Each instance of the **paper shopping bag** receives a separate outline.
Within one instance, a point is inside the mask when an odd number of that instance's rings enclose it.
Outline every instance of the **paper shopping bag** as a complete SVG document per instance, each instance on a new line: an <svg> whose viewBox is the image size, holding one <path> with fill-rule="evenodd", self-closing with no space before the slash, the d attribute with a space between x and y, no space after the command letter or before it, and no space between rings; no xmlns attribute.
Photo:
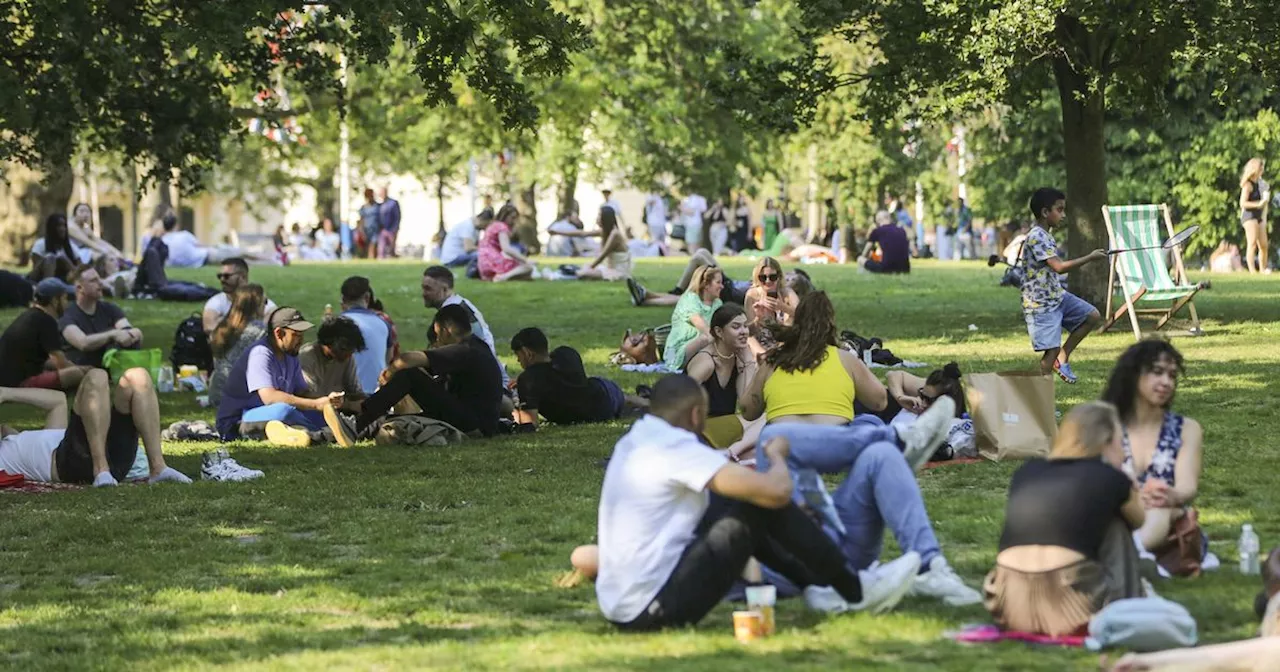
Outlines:
<svg viewBox="0 0 1280 672"><path fill-rule="evenodd" d="M1027 372L970 373L964 376L967 403L973 422L977 447L982 456L995 461L1007 459L1023 459L1048 456L1056 431L1055 406L1055 387L1052 376Z"/></svg>

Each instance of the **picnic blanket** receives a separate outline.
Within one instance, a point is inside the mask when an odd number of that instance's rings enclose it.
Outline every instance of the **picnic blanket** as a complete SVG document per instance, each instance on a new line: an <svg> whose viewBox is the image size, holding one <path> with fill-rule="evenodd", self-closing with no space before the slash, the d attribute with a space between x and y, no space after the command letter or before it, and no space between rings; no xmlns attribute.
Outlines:
<svg viewBox="0 0 1280 672"><path fill-rule="evenodd" d="M990 624L969 624L962 626L961 630L944 633L945 636L957 642L968 644L993 643L1007 641L1019 641L1031 644L1046 646L1073 647L1084 647L1086 637L1082 635L1051 636L1041 634L1001 629L997 626Z"/></svg>

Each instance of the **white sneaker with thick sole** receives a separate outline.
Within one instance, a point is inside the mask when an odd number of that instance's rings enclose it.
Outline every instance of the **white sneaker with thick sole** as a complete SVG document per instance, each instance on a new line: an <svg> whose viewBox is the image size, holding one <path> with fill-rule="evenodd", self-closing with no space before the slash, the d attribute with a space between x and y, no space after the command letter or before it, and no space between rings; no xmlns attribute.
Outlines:
<svg viewBox="0 0 1280 672"><path fill-rule="evenodd" d="M929 563L927 571L919 574L915 577L910 594L935 598L950 606L965 606L980 603L983 597L978 591L966 585L943 556L938 555Z"/></svg>
<svg viewBox="0 0 1280 672"><path fill-rule="evenodd" d="M912 587L916 575L919 571L921 559L918 553L912 551L891 562L883 564L873 570L863 570L859 572L863 595L863 599L858 603L849 605L849 609L855 611L869 611L874 614L884 613L896 606Z"/></svg>
<svg viewBox="0 0 1280 672"><path fill-rule="evenodd" d="M954 400L946 396L941 396L907 429L898 433L903 445L903 454L913 471L917 473L947 438L956 408Z"/></svg>

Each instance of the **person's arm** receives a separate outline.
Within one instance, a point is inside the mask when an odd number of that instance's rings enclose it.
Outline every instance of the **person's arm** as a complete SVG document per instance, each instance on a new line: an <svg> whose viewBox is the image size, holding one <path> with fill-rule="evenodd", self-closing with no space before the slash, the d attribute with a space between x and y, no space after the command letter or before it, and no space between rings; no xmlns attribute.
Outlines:
<svg viewBox="0 0 1280 672"><path fill-rule="evenodd" d="M1129 495L1121 508L1121 515L1130 528L1135 530L1141 528L1145 521L1145 508L1142 502L1140 490L1134 488L1130 488Z"/></svg>
<svg viewBox="0 0 1280 672"><path fill-rule="evenodd" d="M1149 503L1155 508L1169 508L1185 506L1194 500L1198 492L1198 481L1201 472L1203 431L1201 425L1193 419L1185 418L1182 432L1182 445L1175 463L1175 486L1171 487L1161 482L1148 493Z"/></svg>
<svg viewBox="0 0 1280 672"><path fill-rule="evenodd" d="M790 448L785 437L775 437L763 446L763 451L768 458L770 467L768 472L760 472L732 463L727 463L716 472L709 484L709 489L718 495L769 509L781 509L790 504L793 486L786 460Z"/></svg>
<svg viewBox="0 0 1280 672"><path fill-rule="evenodd" d="M515 260L528 264L527 258L511 245L509 232L503 231L499 233L499 246L502 252L507 256Z"/></svg>
<svg viewBox="0 0 1280 672"><path fill-rule="evenodd" d="M709 326L705 319L699 314L694 313L689 316L688 321L692 326L696 328L701 335L709 335Z"/></svg>
<svg viewBox="0 0 1280 672"><path fill-rule="evenodd" d="M885 387L862 361L852 352L845 350L838 350L838 355L846 371L854 382L856 399L861 402L872 411L880 411L885 409L887 405L888 393Z"/></svg>
<svg viewBox="0 0 1280 672"><path fill-rule="evenodd" d="M206 334L212 334L222 319L218 312L206 308L202 313L202 325Z"/></svg>
<svg viewBox="0 0 1280 672"><path fill-rule="evenodd" d="M123 332L115 329L90 335L86 335L81 328L75 325L69 325L62 330L62 336L73 348L82 352L94 352L102 349L123 337Z"/></svg>
<svg viewBox="0 0 1280 672"><path fill-rule="evenodd" d="M472 237L462 237L462 245L465 253L469 253L474 252L477 248L477 243L476 239L473 235Z"/></svg>
<svg viewBox="0 0 1280 672"><path fill-rule="evenodd" d="M1265 198L1255 201L1249 200L1251 193L1251 188L1249 184L1242 184L1241 189L1241 193L1239 201L1242 210L1252 210L1261 208L1267 203ZM1261 189L1258 193L1262 194Z"/></svg>
<svg viewBox="0 0 1280 672"><path fill-rule="evenodd" d="M273 387L264 387L256 390L264 405L280 403L286 404L300 410L322 410L327 406L340 407L343 399L342 395L338 393L332 393L327 396L312 399L298 396L279 390Z"/></svg>
<svg viewBox="0 0 1280 672"><path fill-rule="evenodd" d="M736 389L735 391L738 399L743 399L750 390L751 381L755 378L758 372L758 365L755 357L750 349L749 344L744 351L740 351L738 355L738 361L734 363L738 368L738 373Z"/></svg>
<svg viewBox="0 0 1280 672"><path fill-rule="evenodd" d="M899 405L906 409L916 412L923 410L924 405L923 400L913 394L907 392L908 389L917 390L925 385L925 379L915 376L904 371L894 370L886 373L886 388L889 396L898 401Z"/></svg>
<svg viewBox="0 0 1280 672"><path fill-rule="evenodd" d="M764 414L765 404L763 397L763 387L774 370L772 365L765 364L752 376L744 394L739 397L741 416L748 421L756 420Z"/></svg>
<svg viewBox="0 0 1280 672"><path fill-rule="evenodd" d="M700 350L687 360L685 373L691 378L701 384L707 382L715 373L715 366L713 356Z"/></svg>
<svg viewBox="0 0 1280 672"><path fill-rule="evenodd" d="M132 326L127 317L126 318L121 311L121 316L117 319L113 325L115 329L120 331L126 340L120 344L126 346L137 345L141 346L143 339L143 334L141 330Z"/></svg>
<svg viewBox="0 0 1280 672"><path fill-rule="evenodd" d="M383 385L396 373L402 370L427 367L430 364L427 351L413 351L409 352L402 352L399 357L394 358L380 376L379 383Z"/></svg>
<svg viewBox="0 0 1280 672"><path fill-rule="evenodd" d="M1045 263L1049 267L1056 273L1063 274L1071 272L1091 262L1108 259L1105 250L1098 249L1086 255L1065 261L1056 255L1045 259Z"/></svg>

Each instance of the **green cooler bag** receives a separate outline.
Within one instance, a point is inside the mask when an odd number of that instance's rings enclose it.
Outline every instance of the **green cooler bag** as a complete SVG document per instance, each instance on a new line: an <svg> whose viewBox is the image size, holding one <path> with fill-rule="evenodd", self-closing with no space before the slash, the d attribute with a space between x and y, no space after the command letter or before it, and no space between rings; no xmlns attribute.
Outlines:
<svg viewBox="0 0 1280 672"><path fill-rule="evenodd" d="M158 348L135 350L113 349L106 350L103 357L103 366L108 372L113 383L118 382L125 371L134 368L144 368L150 373L154 386L159 378L159 372L164 363L163 352Z"/></svg>

